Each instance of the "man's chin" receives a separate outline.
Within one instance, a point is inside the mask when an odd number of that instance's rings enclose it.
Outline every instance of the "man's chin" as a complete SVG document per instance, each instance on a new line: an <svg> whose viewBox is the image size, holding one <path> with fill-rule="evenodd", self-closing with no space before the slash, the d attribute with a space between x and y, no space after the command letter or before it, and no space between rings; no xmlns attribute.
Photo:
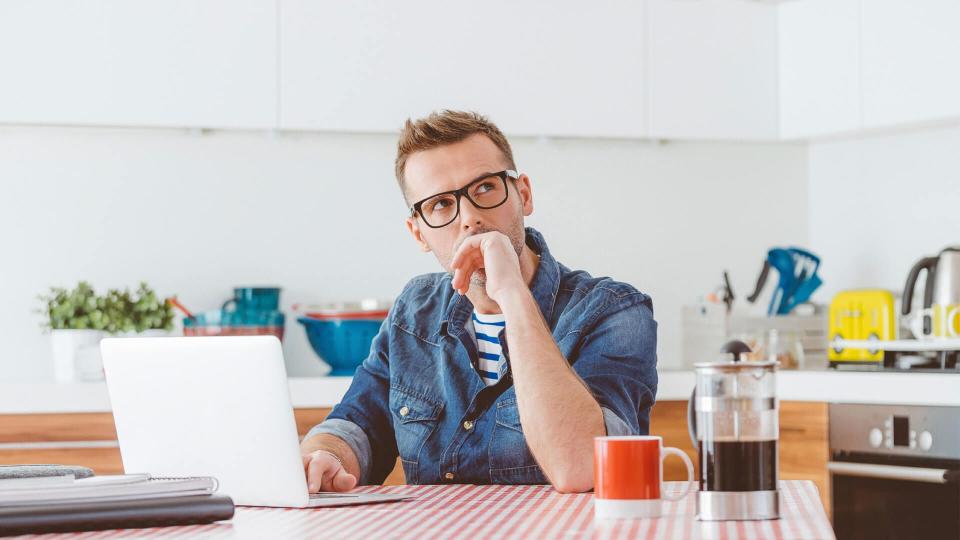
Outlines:
<svg viewBox="0 0 960 540"><path fill-rule="evenodd" d="M485 291L486 281L486 277L484 269L478 269L471 277L470 284L472 289L480 291Z"/></svg>

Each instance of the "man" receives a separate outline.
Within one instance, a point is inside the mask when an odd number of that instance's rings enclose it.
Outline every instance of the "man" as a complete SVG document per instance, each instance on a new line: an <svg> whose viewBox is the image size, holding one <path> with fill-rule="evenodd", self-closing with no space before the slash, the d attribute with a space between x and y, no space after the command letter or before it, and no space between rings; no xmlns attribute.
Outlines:
<svg viewBox="0 0 960 540"><path fill-rule="evenodd" d="M646 434L656 390L656 328L650 299L630 285L568 269L553 258L541 234L523 223L534 210L530 178L517 172L509 142L495 125L475 113L444 111L413 122L407 121L399 139L395 173L411 213L405 223L418 247L433 253L446 272L417 276L402 290L344 398L327 419L309 432L300 446L310 491L348 491L358 484L383 483L399 456L408 484L472 483L550 483L560 492L583 492L593 488L593 440L594 436Z"/></svg>

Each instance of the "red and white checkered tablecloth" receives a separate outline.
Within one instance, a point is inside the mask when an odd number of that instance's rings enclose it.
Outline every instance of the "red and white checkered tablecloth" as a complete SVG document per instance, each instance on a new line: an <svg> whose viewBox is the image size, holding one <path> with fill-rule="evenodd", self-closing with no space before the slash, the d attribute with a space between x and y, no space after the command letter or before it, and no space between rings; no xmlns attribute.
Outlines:
<svg viewBox="0 0 960 540"><path fill-rule="evenodd" d="M414 500L365 506L313 509L287 509L239 507L232 521L206 525L26 536L18 538L68 539L145 538L222 538L239 539L334 538L341 539L378 538L427 540L433 538L451 539L504 538L596 538L600 539L631 538L678 540L713 539L835 539L814 484L809 481L782 481L781 486L781 519L762 521L703 522L695 520L695 491L679 502L665 502L663 517L656 519L615 521L599 523L593 519L593 494L559 494L548 486L459 485L362 487L359 491L379 493L408 493L417 496ZM664 490L673 494L683 488L681 482L667 482Z"/></svg>

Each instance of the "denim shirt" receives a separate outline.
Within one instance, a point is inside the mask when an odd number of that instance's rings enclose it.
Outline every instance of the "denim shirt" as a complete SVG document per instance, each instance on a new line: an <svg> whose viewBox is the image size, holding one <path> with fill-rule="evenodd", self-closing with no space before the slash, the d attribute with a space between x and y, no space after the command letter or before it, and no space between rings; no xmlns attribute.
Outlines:
<svg viewBox="0 0 960 540"><path fill-rule="evenodd" d="M548 482L526 443L510 371L495 385L487 387L475 368L479 354L469 321L474 305L452 288L449 273L432 273L411 279L395 302L344 397L325 420L307 433L307 437L326 432L344 440L358 457L362 484L380 484L390 474L399 455L408 484L481 483L531 484ZM566 268L552 257L539 231L526 228L526 243L541 258L530 288L561 352L600 404L608 435L648 434L650 409L656 397L656 327L650 298L627 284ZM549 417L539 421L568 422L565 418ZM510 362L508 347L503 353Z"/></svg>

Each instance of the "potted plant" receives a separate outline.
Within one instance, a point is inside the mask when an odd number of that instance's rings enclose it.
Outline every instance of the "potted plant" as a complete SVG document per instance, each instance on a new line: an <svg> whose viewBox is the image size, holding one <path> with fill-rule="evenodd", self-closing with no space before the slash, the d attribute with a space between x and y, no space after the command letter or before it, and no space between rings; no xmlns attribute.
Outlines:
<svg viewBox="0 0 960 540"><path fill-rule="evenodd" d="M65 382L102 380L103 376L99 347L100 340L107 335L127 336L132 335L155 334L166 335L173 327L173 311L169 301L159 298L145 282L135 291L112 289L99 296L88 282L81 282L73 289L51 288L49 294L40 297L43 307L41 311L45 316L44 328L50 331L55 377L58 382Z"/></svg>

